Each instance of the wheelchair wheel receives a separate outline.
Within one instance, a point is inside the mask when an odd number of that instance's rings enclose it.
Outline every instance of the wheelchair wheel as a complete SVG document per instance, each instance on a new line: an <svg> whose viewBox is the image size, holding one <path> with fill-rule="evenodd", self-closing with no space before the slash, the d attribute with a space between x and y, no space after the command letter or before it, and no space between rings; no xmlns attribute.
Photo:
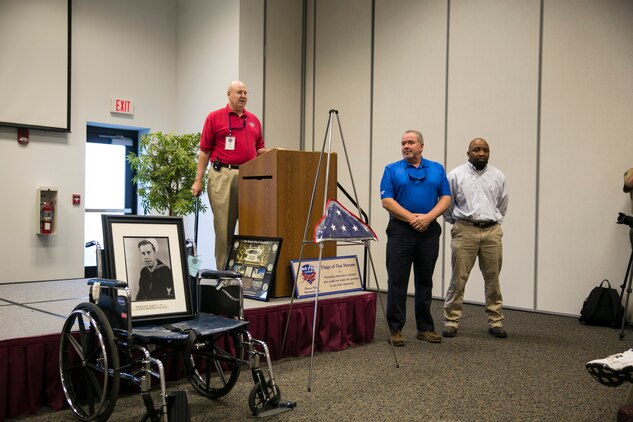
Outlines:
<svg viewBox="0 0 633 422"><path fill-rule="evenodd" d="M249 396L248 403L253 416L258 416L260 412L266 408L269 404L275 407L280 403L281 392L278 386L273 387L269 381L265 383L265 389L261 384L263 383L259 382L251 389Z"/></svg>
<svg viewBox="0 0 633 422"><path fill-rule="evenodd" d="M244 349L241 334L236 332L227 332L211 341L198 342L194 344L189 355L184 357L185 368L187 377L194 388L202 395L211 399L219 398L225 395L232 389L239 378Z"/></svg>
<svg viewBox="0 0 633 422"><path fill-rule="evenodd" d="M120 378L119 369L119 356L113 332L111 326L102 310L94 304L85 302L77 305L68 318L63 326L60 344L59 364L61 381L67 401L76 417L84 421L103 421L108 419L114 409L118 395Z"/></svg>

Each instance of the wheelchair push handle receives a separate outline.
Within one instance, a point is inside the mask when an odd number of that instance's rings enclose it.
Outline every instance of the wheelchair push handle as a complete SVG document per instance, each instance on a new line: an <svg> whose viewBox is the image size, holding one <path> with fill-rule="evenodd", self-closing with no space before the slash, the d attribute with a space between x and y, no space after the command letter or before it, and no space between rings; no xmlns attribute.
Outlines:
<svg viewBox="0 0 633 422"><path fill-rule="evenodd" d="M205 269L206 270L200 270L200 279L215 279L226 278L235 279L243 277L239 272L231 271L225 271Z"/></svg>
<svg viewBox="0 0 633 422"><path fill-rule="evenodd" d="M96 283L101 283L99 284L103 287L118 288L123 288L127 287L127 283L124 281L119 280L101 279L91 279L87 282L90 287Z"/></svg>

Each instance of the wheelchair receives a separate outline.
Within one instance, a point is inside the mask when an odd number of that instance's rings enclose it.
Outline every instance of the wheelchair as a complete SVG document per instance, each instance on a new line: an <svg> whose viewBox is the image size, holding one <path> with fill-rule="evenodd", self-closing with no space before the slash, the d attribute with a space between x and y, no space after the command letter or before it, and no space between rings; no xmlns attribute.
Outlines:
<svg viewBox="0 0 633 422"><path fill-rule="evenodd" d="M89 279L89 301L76 306L64 323L61 335L59 361L61 382L67 402L76 418L85 421L106 421L114 410L122 382L127 382L139 389L145 408L141 421L165 421L190 420L186 391L178 391L167 394L164 361L182 355L185 375L196 392L209 399L216 399L228 394L235 385L244 365L250 369L254 383L248 398L250 411L254 417L265 417L293 409L297 403L281 401L281 391L274 378L270 356L266 342L252 338L247 330L248 322L244 320L241 274L229 271L200 270L196 278L197 306L193 307L193 318L153 320L147 325L133 324L131 292L126 282L101 278ZM157 380L161 390L152 392L152 380ZM262 358L266 363L264 368L259 366Z"/></svg>

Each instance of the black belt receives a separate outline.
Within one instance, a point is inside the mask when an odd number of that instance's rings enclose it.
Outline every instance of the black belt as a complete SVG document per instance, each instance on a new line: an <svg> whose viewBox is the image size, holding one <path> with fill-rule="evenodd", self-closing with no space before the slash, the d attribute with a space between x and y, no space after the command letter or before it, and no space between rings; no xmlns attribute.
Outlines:
<svg viewBox="0 0 633 422"><path fill-rule="evenodd" d="M493 221L478 222L467 220L458 220L465 223L482 229L486 228L491 227L497 224L497 222Z"/></svg>
<svg viewBox="0 0 633 422"><path fill-rule="evenodd" d="M222 167L230 169L239 169L240 165L222 163L218 161L214 161L212 164L214 169L217 171Z"/></svg>
<svg viewBox="0 0 633 422"><path fill-rule="evenodd" d="M239 169L240 165L230 164L228 164L220 163L220 167L223 167L231 169Z"/></svg>

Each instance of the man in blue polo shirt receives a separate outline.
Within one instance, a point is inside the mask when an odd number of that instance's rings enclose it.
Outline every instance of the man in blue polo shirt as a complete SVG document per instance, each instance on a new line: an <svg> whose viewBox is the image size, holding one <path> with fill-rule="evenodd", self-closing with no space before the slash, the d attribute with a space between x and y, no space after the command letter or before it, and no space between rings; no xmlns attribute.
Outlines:
<svg viewBox="0 0 633 422"><path fill-rule="evenodd" d="M419 131L407 130L402 137L401 144L403 159L385 166L380 186L382 206L391 214L386 233L388 237L386 259L388 278L387 318L391 333L391 343L396 346L404 346L402 329L406 321L407 288L412 264L414 269L415 305L415 314L418 339L433 343L441 343L441 337L435 332L433 319L430 310L433 282L432 278L439 251L439 238L442 230L436 219L446 210L450 203L450 190L444 168L441 164L422 158L424 143L422 135Z"/></svg>

